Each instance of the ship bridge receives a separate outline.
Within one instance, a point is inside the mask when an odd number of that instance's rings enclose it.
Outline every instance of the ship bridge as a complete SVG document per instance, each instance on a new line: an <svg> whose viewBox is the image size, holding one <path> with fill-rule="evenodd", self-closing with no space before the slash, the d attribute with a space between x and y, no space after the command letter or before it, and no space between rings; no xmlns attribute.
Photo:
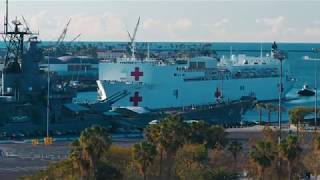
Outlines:
<svg viewBox="0 0 320 180"><path fill-rule="evenodd" d="M191 58L188 63L189 66L188 69L204 69L217 68L217 66L218 62L216 58L209 57L203 56L201 57Z"/></svg>

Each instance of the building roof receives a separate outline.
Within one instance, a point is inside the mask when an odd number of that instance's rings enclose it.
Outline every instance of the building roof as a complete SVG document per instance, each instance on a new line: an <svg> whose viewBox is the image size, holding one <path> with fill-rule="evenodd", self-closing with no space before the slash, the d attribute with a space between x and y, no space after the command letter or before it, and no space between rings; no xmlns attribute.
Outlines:
<svg viewBox="0 0 320 180"><path fill-rule="evenodd" d="M62 56L57 58L51 57L49 59L50 64L97 64L99 63L98 59L86 56ZM46 57L42 63L43 64L47 64L48 57Z"/></svg>

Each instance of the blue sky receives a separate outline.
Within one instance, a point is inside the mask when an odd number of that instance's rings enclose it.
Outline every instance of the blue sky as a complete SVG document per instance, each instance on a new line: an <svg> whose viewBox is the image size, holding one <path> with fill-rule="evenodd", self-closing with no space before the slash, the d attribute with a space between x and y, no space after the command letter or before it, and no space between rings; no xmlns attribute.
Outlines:
<svg viewBox="0 0 320 180"><path fill-rule="evenodd" d="M81 32L81 41L127 41L127 30L132 31L139 15L141 18L141 22L139 30L137 34L137 41L197 41L220 42L263 42L268 41L297 42L320 42L320 1L300 1L296 0L288 1L263 1L257 0L245 1L241 0L227 1L219 1L215 0L207 1L159 1L155 0L143 1L106 1L72 0L66 1L60 0L56 1L42 0L43 1L12 0L9 5L11 18L18 16L24 15L32 29L36 31L40 30L40 37L44 40L52 40L56 39L69 18L72 18L69 30L66 39L71 39ZM0 12L4 15L5 1L0 0ZM3 25L3 17L0 21Z"/></svg>

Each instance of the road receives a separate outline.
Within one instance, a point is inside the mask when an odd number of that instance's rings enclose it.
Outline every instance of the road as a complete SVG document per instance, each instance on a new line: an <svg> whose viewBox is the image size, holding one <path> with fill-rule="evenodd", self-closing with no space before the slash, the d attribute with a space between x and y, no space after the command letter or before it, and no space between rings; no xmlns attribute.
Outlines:
<svg viewBox="0 0 320 180"><path fill-rule="evenodd" d="M46 167L49 163L68 158L68 153L70 149L71 139L64 139L60 138L62 139L57 139L52 145L46 146L42 144L36 145L30 144L31 140L17 141L0 141L0 179L5 179L7 180L16 179L21 176L31 174L37 171ZM262 132L263 126L254 126L256 127L237 128L233 128L227 129L229 139L236 139L245 142L253 138L258 139L262 137ZM113 144L114 144L126 147L131 146L136 143L142 140L142 135L132 135L130 136L113 136ZM284 133L288 133L289 129L284 129ZM244 148L248 150L249 146Z"/></svg>

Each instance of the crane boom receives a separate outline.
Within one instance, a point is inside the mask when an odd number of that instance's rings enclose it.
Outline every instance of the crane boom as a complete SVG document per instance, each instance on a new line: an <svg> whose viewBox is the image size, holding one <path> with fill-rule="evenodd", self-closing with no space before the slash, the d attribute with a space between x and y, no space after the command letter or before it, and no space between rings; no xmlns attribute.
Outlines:
<svg viewBox="0 0 320 180"><path fill-rule="evenodd" d="M134 32L132 36L131 35L129 31L128 32L127 30L130 41L130 47L132 55L131 56L132 59L135 59L135 46L136 48L135 43L136 34L140 23L140 17L139 17L136 25L134 29Z"/></svg>
<svg viewBox="0 0 320 180"><path fill-rule="evenodd" d="M78 39L82 34L81 33L79 34L74 38L69 42L71 43Z"/></svg>
<svg viewBox="0 0 320 180"><path fill-rule="evenodd" d="M136 35L139 25L140 21L140 17L139 17L136 25L134 31L134 32L132 39L132 43L135 39Z"/></svg>
<svg viewBox="0 0 320 180"><path fill-rule="evenodd" d="M24 17L23 15L22 18L22 19L24 23L26 30L26 32L31 33L30 27L27 22L25 18Z"/></svg>
<svg viewBox="0 0 320 180"><path fill-rule="evenodd" d="M69 25L71 21L71 17L68 22L60 35L55 45L55 47L57 47L64 41L68 28Z"/></svg>

